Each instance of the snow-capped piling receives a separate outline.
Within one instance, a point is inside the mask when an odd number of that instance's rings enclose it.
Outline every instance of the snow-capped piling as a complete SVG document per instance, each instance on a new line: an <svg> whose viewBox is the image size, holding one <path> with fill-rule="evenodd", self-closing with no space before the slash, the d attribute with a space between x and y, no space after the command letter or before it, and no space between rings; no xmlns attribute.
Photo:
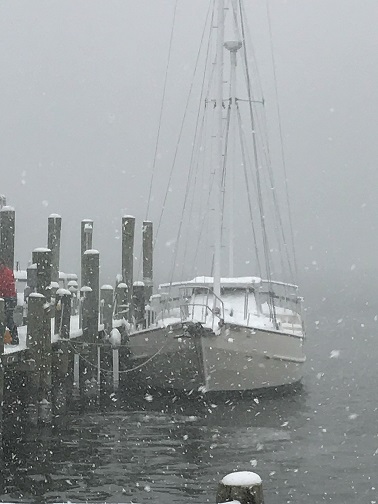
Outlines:
<svg viewBox="0 0 378 504"><path fill-rule="evenodd" d="M51 250L51 256L52 268L51 277L53 282L59 282L59 273L60 251L61 229L61 224L62 218L57 214L51 214L48 218L48 243L47 247Z"/></svg>
<svg viewBox="0 0 378 504"><path fill-rule="evenodd" d="M0 255L3 259L7 267L13 270L14 266L14 253L15 231L15 211L13 207L7 206L3 206L0 211Z"/></svg>
<svg viewBox="0 0 378 504"><path fill-rule="evenodd" d="M102 343L99 348L100 362L100 394L109 393L113 392L113 380L112 376L113 372L113 351L112 342L110 341L112 332L113 320L113 305L114 291L112 285L104 285L101 287L100 300L100 321L104 327L104 338L102 339Z"/></svg>
<svg viewBox="0 0 378 504"><path fill-rule="evenodd" d="M112 285L103 285L100 290L100 321L104 326L104 330L106 334L110 334L112 328L113 310L113 299L114 293Z"/></svg>
<svg viewBox="0 0 378 504"><path fill-rule="evenodd" d="M94 294L95 303L97 307L97 313L98 315L99 303L99 252L93 249L85 250L82 260L82 286L89 286L92 290Z"/></svg>
<svg viewBox="0 0 378 504"><path fill-rule="evenodd" d="M63 339L69 339L70 333L71 309L71 300L72 296L70 291L65 289L59 289L56 291L55 302L55 314L54 329L54 333Z"/></svg>
<svg viewBox="0 0 378 504"><path fill-rule="evenodd" d="M4 366L0 364L0 456L2 460L2 449L3 427L3 416L4 382ZM3 335L5 330L5 321L4 300L0 297L0 335ZM0 339L0 357L4 352L4 339L2 336Z"/></svg>
<svg viewBox="0 0 378 504"><path fill-rule="evenodd" d="M47 402L51 403L51 342L51 330L50 315L48 310L49 306L45 296L41 293L31 293L29 296L27 336L27 343L30 353L30 358L34 363L33 370L28 374L29 378L29 383L26 389L29 395L27 405L30 414L30 419L33 423L38 421L40 412L38 407L44 399L43 405ZM44 422L51 421L51 415L44 415ZM46 407L43 412L46 413Z"/></svg>
<svg viewBox="0 0 378 504"><path fill-rule="evenodd" d="M50 294L51 274L52 270L51 255L51 250L47 248L35 248L32 253L32 260L33 264L36 264L36 291L46 297L47 300L50 300Z"/></svg>
<svg viewBox="0 0 378 504"><path fill-rule="evenodd" d="M72 293L66 289L57 289L55 297L55 309L54 332L59 338L52 354L52 379L53 383L52 392L53 411L54 417L61 417L66 413L67 407L67 398L69 395L69 388L72 387L73 375L73 351L69 341L70 337L71 314L72 300Z"/></svg>
<svg viewBox="0 0 378 504"><path fill-rule="evenodd" d="M30 292L34 292L36 290L37 286L37 266L36 264L32 264L27 267L27 285L30 289Z"/></svg>
<svg viewBox="0 0 378 504"><path fill-rule="evenodd" d="M85 394L94 395L95 389L92 385L93 380L97 381L97 357L98 323L98 308L93 290L89 287L84 287L80 290L83 296L82 301L82 322L83 340L87 345L82 347L80 351L80 391Z"/></svg>
<svg viewBox="0 0 378 504"><path fill-rule="evenodd" d="M217 491L216 500L217 503L224 503L232 501L237 501L241 504L264 504L262 481L259 475L255 473L247 471L241 471L228 474L219 482Z"/></svg>
<svg viewBox="0 0 378 504"><path fill-rule="evenodd" d="M153 226L152 222L148 221L144 221L142 230L143 248L143 281L145 285L145 298L148 304L153 292Z"/></svg>
<svg viewBox="0 0 378 504"><path fill-rule="evenodd" d="M136 328L145 328L145 286L143 282L137 281L133 285L133 303L132 301L133 306L135 323Z"/></svg>
<svg viewBox="0 0 378 504"><path fill-rule="evenodd" d="M128 318L128 312L129 308L128 299L128 288L126 283L122 282L117 285L116 292L115 318L118 320L122 320L124 318L126 321Z"/></svg>
<svg viewBox="0 0 378 504"><path fill-rule="evenodd" d="M132 322L132 298L133 276L134 248L135 222L135 217L131 216L124 216L122 220L122 274L123 282L126 283L128 290L127 297L127 302L129 306L128 321Z"/></svg>
<svg viewBox="0 0 378 504"><path fill-rule="evenodd" d="M83 219L81 222L81 279L81 286L86 285L83 279L83 261L84 251L92 249L93 235L93 224L94 226L93 220L89 219Z"/></svg>

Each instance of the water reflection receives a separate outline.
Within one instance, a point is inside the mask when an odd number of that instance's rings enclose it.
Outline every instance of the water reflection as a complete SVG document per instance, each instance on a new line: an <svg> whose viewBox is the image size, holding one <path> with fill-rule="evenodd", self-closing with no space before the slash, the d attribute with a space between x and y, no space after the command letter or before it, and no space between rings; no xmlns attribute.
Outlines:
<svg viewBox="0 0 378 504"><path fill-rule="evenodd" d="M218 478L235 469L254 469L261 473L266 472L269 459L291 442L291 436L306 420L306 393L302 390L295 393L265 397L242 396L231 398L216 397L209 399L153 394L135 397L125 396L114 397L101 411L89 411L67 417L66 422L50 429L27 431L19 438L9 435L5 447L5 484L2 500L21 502L87 501L92 502L166 502L166 496L170 495L170 502L213 501Z"/></svg>

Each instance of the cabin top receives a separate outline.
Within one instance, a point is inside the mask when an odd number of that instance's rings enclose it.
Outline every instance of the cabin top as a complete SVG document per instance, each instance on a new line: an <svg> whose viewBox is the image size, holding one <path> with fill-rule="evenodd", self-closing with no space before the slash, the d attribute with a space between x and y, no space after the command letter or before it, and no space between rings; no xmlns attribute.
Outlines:
<svg viewBox="0 0 378 504"><path fill-rule="evenodd" d="M220 279L220 283L222 287L237 288L246 288L250 286L258 286L262 284L269 284L282 286L297 289L297 285L282 282L274 281L270 282L259 277L247 276L249 277L224 277ZM159 289L173 287L187 286L200 287L208 287L213 285L214 281L214 277L204 276L199 276L191 280L179 282L165 283L159 285Z"/></svg>

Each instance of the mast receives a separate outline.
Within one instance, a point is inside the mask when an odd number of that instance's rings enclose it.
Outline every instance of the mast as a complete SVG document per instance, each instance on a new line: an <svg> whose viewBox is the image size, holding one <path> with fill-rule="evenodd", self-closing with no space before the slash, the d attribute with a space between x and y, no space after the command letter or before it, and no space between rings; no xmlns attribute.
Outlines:
<svg viewBox="0 0 378 504"><path fill-rule="evenodd" d="M230 53L231 74L230 83L231 116L230 121L234 123L236 115L236 77L237 55L237 51L242 47L242 43L239 41L228 41L223 45ZM229 276L233 278L234 272L234 235L233 231L234 219L234 204L233 200L234 186L234 168L231 163L231 172L229 177L230 181L230 197L231 199L229 207L229 241L228 245L229 259Z"/></svg>
<svg viewBox="0 0 378 504"><path fill-rule="evenodd" d="M216 182L218 190L215 200L215 239L214 262L214 292L216 296L220 297L221 255L221 247L222 225L223 220L222 211L222 178L223 156L223 77L224 55L223 51L224 37L224 0L218 0L217 33L216 72L217 84L216 96L217 118L217 147L216 170Z"/></svg>

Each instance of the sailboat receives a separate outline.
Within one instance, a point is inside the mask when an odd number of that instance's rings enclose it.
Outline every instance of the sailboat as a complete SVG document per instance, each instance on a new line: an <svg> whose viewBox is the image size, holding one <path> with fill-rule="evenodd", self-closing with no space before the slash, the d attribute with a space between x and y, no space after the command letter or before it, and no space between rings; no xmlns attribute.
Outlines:
<svg viewBox="0 0 378 504"><path fill-rule="evenodd" d="M148 386L189 392L198 391L203 393L216 392L257 390L292 385L300 382L305 355L304 350L305 332L301 311L302 301L295 281L276 280L270 256L271 252L277 256L282 267L287 264L291 274L294 269L289 257L290 245L283 230L283 217L277 205L276 189L270 167L264 168L270 159L255 107L264 108L264 101L255 98L251 89L253 84L249 67L244 0L232 0L230 9L226 9L224 0L216 0L217 14L213 14L210 31L216 34L211 74L213 86L207 89L214 94L203 99L204 107L214 120L216 131L211 130L211 164L213 204L211 229L214 233L214 246L210 248L211 264L209 276L198 275L182 280L173 279L173 271L169 282L159 285L159 292L150 298L150 308L153 313L148 322L129 334L129 348L135 374ZM246 235L236 240L233 222L241 196L235 186L239 176L244 181L238 185L246 187L248 204L245 219L253 230L250 242ZM243 262L243 269L254 269L249 276L234 276L238 265L234 266L236 253L245 252L249 259ZM281 245L274 248L267 228L268 215L274 216ZM233 39L225 40L225 12L233 27ZM264 182L273 196L273 205L267 209L263 194ZM237 70L241 70L244 84L242 88L237 88ZM193 240L199 243L204 239L199 233ZM248 121L242 122L242 106ZM204 143L199 141L200 151L205 151ZM225 80L226 64L229 71L229 79ZM227 265L224 260L226 251L228 255ZM229 133L234 125L235 135ZM224 61L227 53L230 60Z"/></svg>

